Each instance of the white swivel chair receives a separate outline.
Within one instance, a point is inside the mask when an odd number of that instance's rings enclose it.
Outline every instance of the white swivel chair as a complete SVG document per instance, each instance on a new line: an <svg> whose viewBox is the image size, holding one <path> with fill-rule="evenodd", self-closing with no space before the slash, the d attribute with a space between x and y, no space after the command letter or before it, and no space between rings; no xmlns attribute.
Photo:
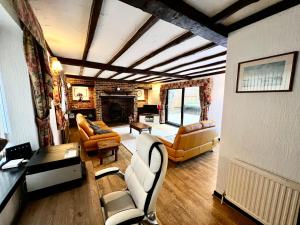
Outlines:
<svg viewBox="0 0 300 225"><path fill-rule="evenodd" d="M163 144L156 138L147 133L143 133L137 138L136 151L133 155L131 161L124 174L116 167L107 168L96 172L95 176L96 180L105 176L114 174L119 176L124 179L127 185L127 190L113 192L103 196L100 201L105 218L105 225L128 224L140 223L145 220L152 224L157 224L156 217L156 201L164 180L167 169L168 159L168 154Z"/></svg>

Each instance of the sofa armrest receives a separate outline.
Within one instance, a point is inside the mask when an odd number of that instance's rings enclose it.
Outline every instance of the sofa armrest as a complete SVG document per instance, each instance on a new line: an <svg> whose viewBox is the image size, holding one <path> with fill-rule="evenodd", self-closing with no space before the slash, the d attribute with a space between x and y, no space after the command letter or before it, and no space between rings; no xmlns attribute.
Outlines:
<svg viewBox="0 0 300 225"><path fill-rule="evenodd" d="M120 170L118 167L108 167L110 168L103 169L99 171L98 170L95 174L95 178L96 180L109 175L117 175L121 177L123 179L124 179L124 175Z"/></svg>
<svg viewBox="0 0 300 225"><path fill-rule="evenodd" d="M166 146L172 148L173 144L166 140L160 137L157 138Z"/></svg>
<svg viewBox="0 0 300 225"><path fill-rule="evenodd" d="M114 132L110 132L110 133L101 134L97 134L92 136L90 136L90 140L94 140L106 138L111 137L119 136L118 133Z"/></svg>

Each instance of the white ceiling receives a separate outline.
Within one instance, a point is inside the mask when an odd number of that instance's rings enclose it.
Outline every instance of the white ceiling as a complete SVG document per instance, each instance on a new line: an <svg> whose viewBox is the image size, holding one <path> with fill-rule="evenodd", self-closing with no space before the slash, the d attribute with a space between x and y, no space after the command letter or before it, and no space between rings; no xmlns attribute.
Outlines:
<svg viewBox="0 0 300 225"><path fill-rule="evenodd" d="M214 16L215 15L237 1L238 0L185 0L183 1L195 8L199 11L210 17ZM276 3L282 0L261 0L248 6L244 8L233 14L222 22L222 24L227 25L231 24L240 20L255 13Z"/></svg>
<svg viewBox="0 0 300 225"><path fill-rule="evenodd" d="M83 52L87 35L92 0L29 0L36 15L42 27L46 39L50 47L55 55L67 58L82 59ZM151 15L128 5L118 0L103 0L102 8L93 40L86 60L96 62L107 63L126 43L150 17ZM172 24L160 20L155 24L121 56L112 64L114 65L127 67L134 63L138 60L182 35L187 31ZM136 67L138 69L145 69L197 48L204 46L211 42L198 36L194 36L178 45L172 47L158 54ZM238 0L183 0L187 3L210 17L216 14L232 4ZM229 25L235 22L275 3L281 0L261 0L257 3L255 3L241 10L224 20L223 24ZM226 48L218 46L177 60L173 62L160 67L154 68L155 71L164 71L178 65L197 60L221 52L226 51ZM218 61L225 60L226 56L220 57L189 65L169 72L183 75L193 72L200 72L204 70L224 66L225 64L179 73L179 71L196 67ZM80 67L74 66L62 65L66 74L79 75ZM89 68L84 68L83 76L93 77L100 70ZM137 79L142 80L157 76L146 76L138 74L125 79L127 80ZM100 77L105 79L116 73L111 71L103 71ZM131 74L129 73L122 73L112 79L121 79ZM208 72L220 71L220 69Z"/></svg>

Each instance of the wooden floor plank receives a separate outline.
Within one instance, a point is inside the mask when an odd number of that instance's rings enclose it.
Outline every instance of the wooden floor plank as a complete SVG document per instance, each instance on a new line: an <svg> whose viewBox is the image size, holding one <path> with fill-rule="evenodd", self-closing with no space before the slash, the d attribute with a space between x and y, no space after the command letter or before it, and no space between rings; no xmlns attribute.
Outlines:
<svg viewBox="0 0 300 225"><path fill-rule="evenodd" d="M187 161L177 166L173 163L169 161L167 173L165 181L157 202L157 214L161 224L166 225L244 225L251 225L255 224L233 209L225 205L221 205L219 200L212 196L215 187L218 161L218 147L212 152L208 152L202 155ZM101 225L102 215L99 207L98 196L125 188L125 184L118 176L108 176L97 181L97 187L92 179L93 167L95 171L112 166L118 166L123 172L130 162L131 154L124 146L120 146L119 159L116 163L113 156L104 157L104 164L101 166L99 160L96 155L89 156L83 152L82 159L87 162L89 173L87 182L88 184L78 189L75 189L50 196L44 199L31 202L22 215L20 225L35 225L70 224L74 225L79 224ZM79 137L76 129L71 129L70 141L78 141Z"/></svg>

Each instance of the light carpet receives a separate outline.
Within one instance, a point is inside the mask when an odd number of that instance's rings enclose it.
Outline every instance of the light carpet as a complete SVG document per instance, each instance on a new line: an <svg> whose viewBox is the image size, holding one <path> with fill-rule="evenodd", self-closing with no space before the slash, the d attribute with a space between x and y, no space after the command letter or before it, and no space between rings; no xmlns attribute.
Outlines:
<svg viewBox="0 0 300 225"><path fill-rule="evenodd" d="M130 133L129 125L122 125L120 126L116 126L112 127L113 130L120 134L122 139L121 143L133 154L136 150L136 139L139 135L139 132L133 129L132 128L132 133ZM165 124L148 124L153 127L152 128L152 135L167 138L171 143L173 139L174 140L176 134L179 128Z"/></svg>

